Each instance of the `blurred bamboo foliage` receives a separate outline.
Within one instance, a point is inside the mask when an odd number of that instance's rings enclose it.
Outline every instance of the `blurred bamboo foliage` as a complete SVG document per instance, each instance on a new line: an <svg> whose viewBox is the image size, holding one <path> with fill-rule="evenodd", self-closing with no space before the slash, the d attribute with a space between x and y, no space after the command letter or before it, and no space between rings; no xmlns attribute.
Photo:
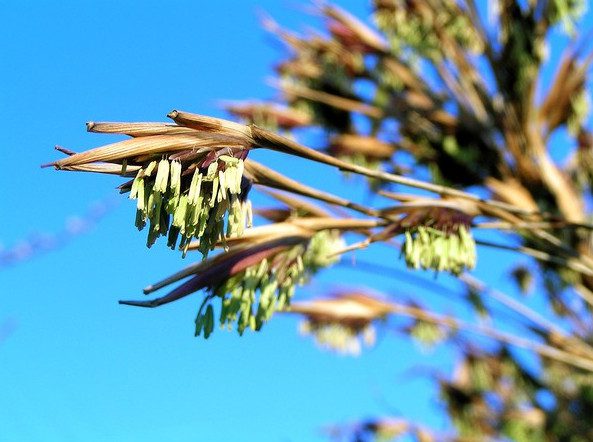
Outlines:
<svg viewBox="0 0 593 442"><path fill-rule="evenodd" d="M593 186L593 139L590 114L591 35L580 21L587 5L583 0L501 0L484 3L471 0L373 0L371 22L363 21L335 5L316 1L311 9L322 26L303 35L283 28L268 16L262 25L283 43L286 52L275 67L277 100L224 103L236 122L177 111L169 113L172 123L89 123L88 131L128 135L129 139L81 153L59 148L67 157L49 164L61 170L119 174L129 179L120 188L137 201L136 227L149 225L148 246L166 234L169 246L191 256L198 249L204 258L144 290L146 294L179 282L167 295L147 301L120 301L132 306L157 307L202 290L204 295L196 320L196 335L208 336L219 326L258 330L277 312L302 316L301 333L312 336L321 347L353 355L374 344L377 326L412 338L426 347L449 344L458 350L455 373L439 375L436 385L452 426L447 430L432 430L421 424L387 416L328 429L329 436L338 440L369 441L407 437L419 441L593 441L593 247L590 205ZM414 299L395 298L364 289L341 290L321 299L293 301L295 289L354 249L390 246L411 268L452 275L461 289L452 300L471 313L448 315ZM248 158L255 149L267 149L339 169L346 174L365 176L367 191L375 195L372 206L335 195L275 171ZM506 294L471 276L482 248L513 250L519 258L509 276L525 296ZM276 200L278 206L252 209L248 199L252 187ZM323 129L323 143L311 149L298 141L310 128ZM536 312L525 297L538 287L547 307ZM448 290L439 283L416 277L415 282L438 292ZM550 44L552 35L567 34L565 48ZM473 235L496 229L501 242ZM379 272L401 279L401 272L384 265Z"/></svg>

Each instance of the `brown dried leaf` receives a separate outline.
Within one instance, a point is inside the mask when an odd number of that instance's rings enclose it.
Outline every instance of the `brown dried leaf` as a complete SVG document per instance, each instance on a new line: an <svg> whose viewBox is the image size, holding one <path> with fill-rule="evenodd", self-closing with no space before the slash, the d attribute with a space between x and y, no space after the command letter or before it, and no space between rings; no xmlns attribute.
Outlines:
<svg viewBox="0 0 593 442"><path fill-rule="evenodd" d="M206 132L210 132L234 139L237 143L241 144L246 148L252 147L253 143L251 135L251 131L249 127L241 124L226 120L181 111L173 110L167 116L175 121L179 125Z"/></svg>
<svg viewBox="0 0 593 442"><path fill-rule="evenodd" d="M369 49L382 53L388 51L388 47L387 43L380 34L379 34L367 25L346 11L334 5L326 5L322 8L322 12L328 17L334 20L342 25L355 35L360 42Z"/></svg>
<svg viewBox="0 0 593 442"><path fill-rule="evenodd" d="M393 154L395 150L394 146L388 143L381 141L374 137L351 134L344 134L333 137L330 142L329 152L333 154L361 154L367 157L385 160L390 158Z"/></svg>
<svg viewBox="0 0 593 442"><path fill-rule="evenodd" d="M333 298L327 299L318 299L311 301L294 302L287 312L301 314L306 316L314 322L323 323L338 323L346 325L363 327L374 320L383 317L391 311L391 305L388 303L367 294L357 293L342 293Z"/></svg>
<svg viewBox="0 0 593 442"><path fill-rule="evenodd" d="M109 162L132 158L143 155L164 153L190 149L196 149L206 147L221 147L220 141L204 139L189 135L157 135L130 139L89 150L85 152L79 153L55 162L53 164L57 169L61 169L67 166L79 165L102 161Z"/></svg>
<svg viewBox="0 0 593 442"><path fill-rule="evenodd" d="M169 135L192 134L198 133L193 129L172 124L156 122L139 122L135 123L125 122L87 122L87 131L95 133L100 133L121 134L136 137L159 135Z"/></svg>

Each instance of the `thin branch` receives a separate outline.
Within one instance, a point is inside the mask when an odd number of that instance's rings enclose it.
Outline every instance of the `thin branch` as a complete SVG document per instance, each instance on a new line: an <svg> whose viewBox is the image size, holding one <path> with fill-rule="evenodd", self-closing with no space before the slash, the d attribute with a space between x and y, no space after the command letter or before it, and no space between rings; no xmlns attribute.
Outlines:
<svg viewBox="0 0 593 442"><path fill-rule="evenodd" d="M589 344L575 336L570 334L536 312L527 306L517 301L508 295L501 291L488 286L482 281L467 273L459 275L458 279L469 286L486 293L493 298L502 304L543 329L556 339L575 344L587 354L593 357L593 348Z"/></svg>
<svg viewBox="0 0 593 442"><path fill-rule="evenodd" d="M541 261L557 264L571 269L584 275L593 276L593 269L586 266L576 259L564 258L559 256L555 256L543 251L521 246L512 246L481 240L476 240L476 244L494 248L522 253L526 255L531 256ZM588 304L590 302L586 300Z"/></svg>
<svg viewBox="0 0 593 442"><path fill-rule="evenodd" d="M301 86L294 84L290 84L285 82L280 85L275 85L282 89L287 94L296 96L300 98L304 98L331 106L338 109L359 113L375 119L379 119L383 117L383 112L379 108L357 100L350 99Z"/></svg>
<svg viewBox="0 0 593 442"><path fill-rule="evenodd" d="M308 197L334 205L351 209L371 217L379 217L379 211L366 207L362 205L300 183L285 176L259 163L252 160L245 160L245 170L250 179L256 184L286 191Z"/></svg>
<svg viewBox="0 0 593 442"><path fill-rule="evenodd" d="M506 210L512 213L524 215L539 215L539 212L528 210L498 201L485 199L473 194L448 187L394 174L372 169L346 162L331 156L307 147L296 142L255 125L251 125L251 133L256 145L266 148L302 157L314 161L333 166L345 171L351 172L385 181L425 190L439 194L464 198Z"/></svg>
<svg viewBox="0 0 593 442"><path fill-rule="evenodd" d="M487 286L484 282L467 273L458 276L457 279L468 286L487 294L505 307L516 313L522 318L539 327L548 334L552 340L560 345L573 345L574 349L584 356L593 356L593 348L584 341L573 335L571 335L531 309L527 306L515 300L508 295L500 291ZM351 268L368 272L372 272L384 276L393 277L395 273L399 273L397 269L373 263L357 260L355 265L351 266ZM431 281L409 273L400 271L398 279L405 278L410 279L414 284L431 286L431 290L436 293L440 293L444 291L448 291L457 298L458 293L453 291L446 287ZM528 327L525 323L519 322L524 327Z"/></svg>
<svg viewBox="0 0 593 442"><path fill-rule="evenodd" d="M587 223L572 222L565 220L560 220L558 221L521 222L514 223L502 221L476 223L472 225L472 228L483 229L507 230L528 229L571 229L580 228L593 230L593 224Z"/></svg>
<svg viewBox="0 0 593 442"><path fill-rule="evenodd" d="M391 313L399 315L411 317L416 319L447 327L455 331L463 331L481 335L504 343L532 351L542 356L593 372L593 359L588 358L577 355L558 349L546 344L535 342L531 340L508 333L502 332L492 328L484 326L480 326L455 319L436 314L417 307L413 307L395 303L391 303Z"/></svg>

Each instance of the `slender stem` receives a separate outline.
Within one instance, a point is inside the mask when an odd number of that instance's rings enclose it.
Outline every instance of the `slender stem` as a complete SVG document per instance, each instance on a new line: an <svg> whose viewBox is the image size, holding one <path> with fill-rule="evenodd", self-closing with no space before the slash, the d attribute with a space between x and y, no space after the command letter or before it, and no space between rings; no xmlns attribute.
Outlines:
<svg viewBox="0 0 593 442"><path fill-rule="evenodd" d="M482 281L467 273L459 275L459 280L476 289L484 292L499 302L548 332L559 340L575 344L590 356L593 356L593 348L589 344L575 336L570 334L536 312L527 306L517 301L502 291L489 287Z"/></svg>
<svg viewBox="0 0 593 442"><path fill-rule="evenodd" d="M568 229L581 228L593 230L593 224L587 223L578 223L562 220L558 221L523 222L517 222L517 223L502 221L476 223L472 225L472 228L487 229L506 230L529 229L537 228L546 229Z"/></svg>
<svg viewBox="0 0 593 442"><path fill-rule="evenodd" d="M334 205L344 207L372 217L378 217L379 213L377 210L373 209L326 192L321 191L291 179L259 163L252 160L245 160L245 170L252 181L256 184L286 191L308 197Z"/></svg>
<svg viewBox="0 0 593 442"><path fill-rule="evenodd" d="M476 244L499 249L513 251L522 253L544 262L548 262L564 266L584 275L593 276L593 270L575 259L567 259L559 256L555 256L543 251L521 246L511 246L480 240L476 240ZM586 303L593 307L593 300L588 297L584 297L578 290L577 292Z"/></svg>
<svg viewBox="0 0 593 442"><path fill-rule="evenodd" d="M561 341L573 343L589 355L593 355L593 349L590 345L573 335L560 328L527 306L522 304L503 292L487 286L484 282L473 276L467 273L463 273L456 278L468 286L485 293L506 307L532 323L538 326L543 330ZM384 276L389 276L398 270L385 266L383 266L362 261L357 261L357 265L352 268L359 268L364 271L373 271ZM445 290L450 290L445 287L411 274L404 274L409 278L414 278L414 284L433 284L433 291L438 292ZM451 293L457 295L456 291ZM593 296L589 299L593 300ZM524 326L526 325L520 322Z"/></svg>
<svg viewBox="0 0 593 442"><path fill-rule="evenodd" d="M593 372L593 359L588 358L555 348L549 345L537 342L505 332L501 332L492 328L484 326L480 326L455 319L436 314L417 307L412 307L395 303L391 303L391 313L410 317L435 324L444 326L454 330L463 331L481 335L495 340L501 342L532 351L542 356Z"/></svg>
<svg viewBox="0 0 593 442"><path fill-rule="evenodd" d="M251 124L251 134L256 144L262 147L298 156L336 167L342 170L351 172L385 181L425 190L439 194L464 198L506 210L510 212L525 215L537 215L538 212L527 210L505 203L481 198L473 194L448 187L381 171L371 169L344 161L307 147L289 139Z"/></svg>

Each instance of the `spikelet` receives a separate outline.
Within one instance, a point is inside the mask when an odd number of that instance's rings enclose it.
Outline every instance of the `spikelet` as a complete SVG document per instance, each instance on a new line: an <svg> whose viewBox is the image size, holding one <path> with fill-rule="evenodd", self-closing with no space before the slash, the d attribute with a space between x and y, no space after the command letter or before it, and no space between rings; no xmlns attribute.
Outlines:
<svg viewBox="0 0 593 442"><path fill-rule="evenodd" d="M363 346L370 347L374 345L376 338L376 333L373 325L368 325L361 329L357 329L338 323L320 323L304 320L299 326L299 332L303 335L311 335L314 339L316 344L321 348L334 351L345 355L358 356L361 354Z"/></svg>
<svg viewBox="0 0 593 442"><path fill-rule="evenodd" d="M419 226L405 231L405 239L402 249L402 253L409 268L418 269L431 269L437 271L447 271L457 276L465 270L474 268L477 261L475 241L464 225L460 225L455 229L447 231L440 230L433 227Z"/></svg>
<svg viewBox="0 0 593 442"><path fill-rule="evenodd" d="M303 285L311 275L336 262L338 258L330 255L345 245L337 231L322 230L312 235L309 240L284 249L262 260L212 287L209 299L217 297L221 299L220 316L220 326L231 329L234 325L241 336L247 328L257 331L270 319L275 312L285 310L289 306L297 285ZM208 324L207 311L203 311L204 304L196 317L196 336L203 334L207 337L205 325Z"/></svg>
<svg viewBox="0 0 593 442"><path fill-rule="evenodd" d="M200 240L199 249L205 257L218 241L226 237L242 235L246 224L251 225L251 204L242 196L243 160L229 155L221 155L206 168L195 167L191 178L182 179L182 166L179 161L163 159L158 162L153 161L137 172L130 189L130 199L137 199L136 226L142 230L147 223L150 225L147 244L150 248L159 236L168 236L167 245L174 249L179 241L179 248L185 253L192 239L196 238Z"/></svg>

